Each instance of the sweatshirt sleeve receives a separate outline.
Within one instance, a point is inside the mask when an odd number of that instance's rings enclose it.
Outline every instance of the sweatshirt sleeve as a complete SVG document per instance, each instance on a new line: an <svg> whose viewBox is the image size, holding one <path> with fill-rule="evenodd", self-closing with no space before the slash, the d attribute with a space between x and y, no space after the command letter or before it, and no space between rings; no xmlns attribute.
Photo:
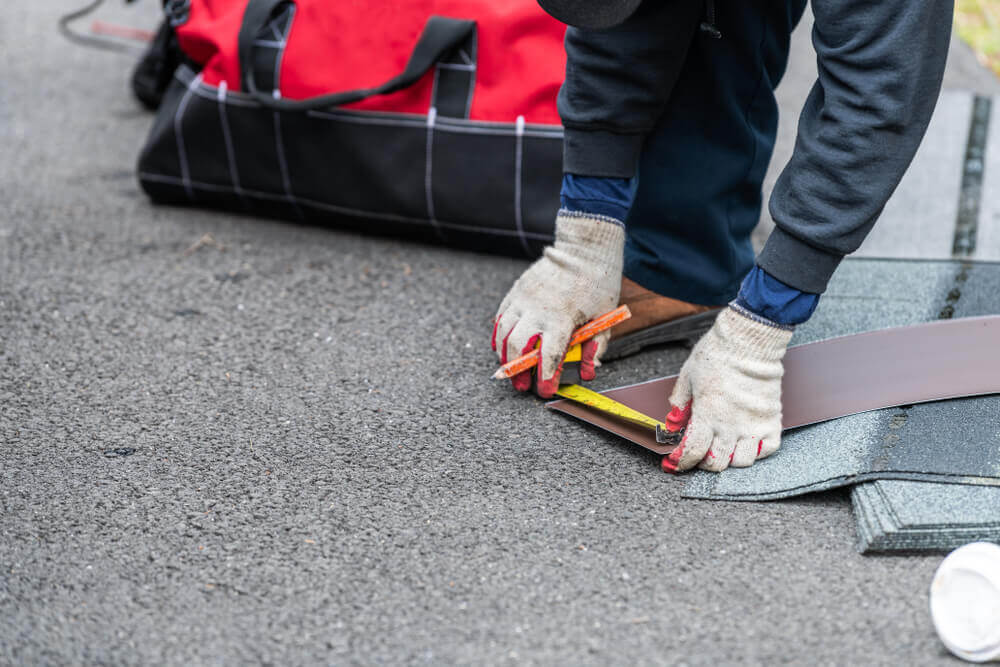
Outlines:
<svg viewBox="0 0 1000 667"><path fill-rule="evenodd" d="M566 75L558 97L558 108L564 127L564 172L577 175L619 178L630 178L634 175L643 141L662 113L677 80L704 6L703 0L647 0L626 22L609 30L590 31L569 27L565 39L567 58Z"/></svg>
<svg viewBox="0 0 1000 667"><path fill-rule="evenodd" d="M819 76L808 97L799 120L798 135L792 157L780 175L770 199L770 212L776 227L758 259L758 265L780 281L806 292L821 293L843 257L859 248L908 167L924 135L939 94L950 39L953 0L811 0L815 19L813 41L817 54Z"/></svg>

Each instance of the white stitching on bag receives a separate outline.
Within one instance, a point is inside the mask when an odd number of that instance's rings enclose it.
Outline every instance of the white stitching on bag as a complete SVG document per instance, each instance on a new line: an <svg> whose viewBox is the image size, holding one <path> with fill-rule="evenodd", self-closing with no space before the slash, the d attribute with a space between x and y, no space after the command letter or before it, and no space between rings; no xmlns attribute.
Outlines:
<svg viewBox="0 0 1000 667"><path fill-rule="evenodd" d="M297 196L297 201L306 206L343 214L404 223L424 225L431 221L425 218L417 218L395 214L369 211L336 205ZM515 231L505 229L481 227L437 220L437 224L444 228L510 237L518 236ZM177 186L184 186L183 180L174 176L140 171L139 178ZM232 185L220 185L191 180L190 183L193 188L214 192L233 192ZM247 196L271 201L286 201L286 195L264 192L246 188L244 190ZM541 234L533 232L525 232L525 237L545 242L551 242L553 238L551 234Z"/></svg>
<svg viewBox="0 0 1000 667"><path fill-rule="evenodd" d="M476 82L476 71L475 67L478 47L478 30L474 30L472 34L472 55L468 59L469 64L474 66L470 74L469 88L466 103L464 118L469 118ZM463 57L466 52L462 51Z"/></svg>
<svg viewBox="0 0 1000 667"><path fill-rule="evenodd" d="M173 123L178 150L178 154L182 178L186 192L189 198L194 202L194 194L191 185L190 172L183 136L182 119L191 95L198 84L202 75L199 73L190 82L184 95L179 103L174 115L174 119Z"/></svg>
<svg viewBox="0 0 1000 667"><path fill-rule="evenodd" d="M241 200L246 204L246 200L239 182L237 162L236 163L234 146L225 106L226 102L226 95L228 88L226 81L221 81L218 90L218 96L217 98L220 121L226 146L230 175L233 185L234 190Z"/></svg>
<svg viewBox="0 0 1000 667"><path fill-rule="evenodd" d="M297 215L300 219L304 217L292 190L291 183L281 132L280 113L276 111L273 113L275 137L277 155L286 199L294 206Z"/></svg>
<svg viewBox="0 0 1000 667"><path fill-rule="evenodd" d="M399 112L392 112L337 110L330 111L308 110L307 116L329 120L337 120L350 123L424 128L426 124L424 115ZM467 119L441 117L435 125L437 131L488 135L515 136L516 128L507 123L488 121L471 121ZM562 139L564 134L561 126L537 126L533 128L526 123L523 136L527 137L551 139ZM259 104L244 94L236 91L227 91L226 103L231 105L252 108L260 108ZM218 98L216 87L201 82L191 91L200 97L214 101ZM183 84L188 87L194 74L179 67L174 77Z"/></svg>
<svg viewBox="0 0 1000 667"><path fill-rule="evenodd" d="M432 106L428 111L427 118L427 133L425 155L425 193L428 218L439 238L444 242L445 238L436 219L435 211L433 201L433 174L432 170L433 154L433 134L437 112L436 108Z"/></svg>
<svg viewBox="0 0 1000 667"><path fill-rule="evenodd" d="M521 202L522 192L522 175L523 141L525 121L524 116L518 116L516 121L515 158L515 179L514 210L515 224L522 245L527 255L531 256L531 250L524 233L522 218Z"/></svg>
<svg viewBox="0 0 1000 667"><path fill-rule="evenodd" d="M471 65L452 63L439 63L435 67L446 69L473 72L477 69L475 65Z"/></svg>

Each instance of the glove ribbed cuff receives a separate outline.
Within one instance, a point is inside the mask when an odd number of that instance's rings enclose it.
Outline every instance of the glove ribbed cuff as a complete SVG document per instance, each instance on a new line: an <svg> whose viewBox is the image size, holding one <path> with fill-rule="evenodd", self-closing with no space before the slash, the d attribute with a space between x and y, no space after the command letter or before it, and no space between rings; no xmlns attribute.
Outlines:
<svg viewBox="0 0 1000 667"><path fill-rule="evenodd" d="M557 219L557 223L560 218L575 219L582 219L597 220L613 224L624 228L624 222L615 217L599 214L563 208L558 211Z"/></svg>
<svg viewBox="0 0 1000 667"><path fill-rule="evenodd" d="M596 262L610 266L620 266L623 261L625 230L622 222L610 217L574 211L560 210L557 216L554 249L561 251L565 251L591 262Z"/></svg>
<svg viewBox="0 0 1000 667"><path fill-rule="evenodd" d="M758 323L768 326L789 331L794 331L794 326L775 322L754 312L739 304L736 299L727 305L741 315Z"/></svg>
<svg viewBox="0 0 1000 667"><path fill-rule="evenodd" d="M782 360L793 333L793 327L772 322L731 302L728 308L724 309L719 315L716 323L722 336L733 346L743 348L749 357L766 360Z"/></svg>

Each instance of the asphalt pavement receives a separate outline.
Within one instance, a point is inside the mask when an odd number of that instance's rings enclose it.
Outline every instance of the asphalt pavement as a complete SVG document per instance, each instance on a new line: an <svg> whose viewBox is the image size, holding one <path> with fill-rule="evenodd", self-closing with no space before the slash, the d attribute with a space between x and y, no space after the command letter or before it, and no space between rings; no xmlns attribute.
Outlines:
<svg viewBox="0 0 1000 667"><path fill-rule="evenodd" d="M489 346L491 316L526 262L217 212L152 206L136 185L134 162L152 119L128 94L129 57L71 45L55 31L55 18L76 2L9 3L0 22L0 481L0 664L353 664L357 663L678 664L931 664L950 660L931 627L926 592L940 556L864 557L855 551L855 529L846 492L761 504L681 500L683 481L660 471L657 457L543 408L541 402L488 379L496 363ZM608 365L594 386L613 387L677 371L686 350L673 348ZM134 22L134 13L115 7L110 17Z"/></svg>

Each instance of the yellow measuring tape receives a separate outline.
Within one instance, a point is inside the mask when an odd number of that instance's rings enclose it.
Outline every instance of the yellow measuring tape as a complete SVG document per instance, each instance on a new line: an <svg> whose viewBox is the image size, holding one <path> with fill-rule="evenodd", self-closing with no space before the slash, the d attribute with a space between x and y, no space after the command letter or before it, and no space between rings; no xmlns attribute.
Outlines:
<svg viewBox="0 0 1000 667"><path fill-rule="evenodd" d="M608 397L584 387L574 384L564 384L559 387L556 394L564 398L585 405L620 420L648 428L655 431L659 428L664 430L665 424Z"/></svg>
<svg viewBox="0 0 1000 667"><path fill-rule="evenodd" d="M555 394L561 397L576 402L594 409L619 420L653 430L657 443L677 445L683 437L683 431L668 431L664 422L659 421L608 397L575 384L562 384Z"/></svg>

